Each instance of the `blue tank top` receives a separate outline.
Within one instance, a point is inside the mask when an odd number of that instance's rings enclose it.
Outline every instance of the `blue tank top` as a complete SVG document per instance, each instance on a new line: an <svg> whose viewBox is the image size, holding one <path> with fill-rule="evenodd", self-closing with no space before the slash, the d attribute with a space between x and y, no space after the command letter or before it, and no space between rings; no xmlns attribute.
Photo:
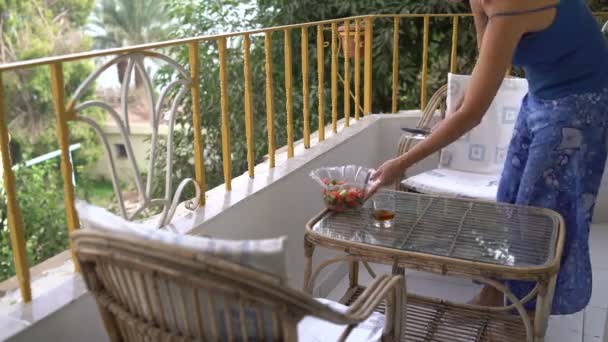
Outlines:
<svg viewBox="0 0 608 342"><path fill-rule="evenodd" d="M546 30L525 34L520 41L514 55L513 64L524 69L529 85L529 92L534 96L545 99L555 99L574 94L598 91L608 86L608 44L601 31L598 23L593 17L591 12L583 0L561 0L559 4L549 7L555 7L557 12L553 22ZM518 13L498 13L491 17L509 15L514 15Z"/></svg>

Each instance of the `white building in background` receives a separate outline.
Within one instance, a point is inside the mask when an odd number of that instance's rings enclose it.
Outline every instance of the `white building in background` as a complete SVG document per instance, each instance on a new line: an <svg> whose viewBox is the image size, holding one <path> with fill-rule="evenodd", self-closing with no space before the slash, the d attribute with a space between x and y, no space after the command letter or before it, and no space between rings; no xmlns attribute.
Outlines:
<svg viewBox="0 0 608 342"><path fill-rule="evenodd" d="M151 111L145 94L139 94L135 87L135 78L132 74L128 105L129 119L128 125L130 130L129 134L135 160L141 172L149 170L149 162L148 157L152 130L150 120ZM102 127L116 161L116 169L121 181L128 181L133 177L127 154L127 150L118 125L107 115ZM113 65L102 73L97 80L97 97L110 104L118 113L122 113L120 106L120 93L121 85L118 78L117 67ZM96 164L87 171L90 176L111 181L111 173L106 156L102 156ZM159 66L149 61L145 61L145 68L152 79ZM166 125L161 124L159 128L159 138L166 138L168 129ZM108 60L98 59L99 66Z"/></svg>
<svg viewBox="0 0 608 342"><path fill-rule="evenodd" d="M118 127L109 119L103 126L104 133L107 135L110 146L115 157L117 173L122 181L126 181L133 178L132 168L129 164L126 148ZM144 171L149 169L149 162L148 157L152 130L148 122L130 122L130 139L132 146L135 160L140 170ZM95 166L88 171L90 175L96 177L108 180L111 180L111 172L105 156L98 160ZM162 125L159 130L159 136L162 138L167 136L167 125Z"/></svg>

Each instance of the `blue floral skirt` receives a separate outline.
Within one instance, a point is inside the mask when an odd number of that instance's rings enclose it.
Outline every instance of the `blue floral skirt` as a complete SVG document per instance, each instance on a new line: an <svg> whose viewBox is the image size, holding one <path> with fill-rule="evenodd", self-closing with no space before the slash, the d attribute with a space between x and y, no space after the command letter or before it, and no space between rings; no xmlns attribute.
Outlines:
<svg viewBox="0 0 608 342"><path fill-rule="evenodd" d="M599 92L568 96L557 100L546 100L535 98L530 94L525 97L514 130L497 195L497 201L553 209L564 217L566 228L566 240L552 307L552 314L570 314L583 310L590 300L592 288L592 275L588 240L594 205L606 163L608 122L608 89ZM520 300L534 288L534 283L519 281L508 281L507 285ZM535 302L529 302L527 309L534 309Z"/></svg>

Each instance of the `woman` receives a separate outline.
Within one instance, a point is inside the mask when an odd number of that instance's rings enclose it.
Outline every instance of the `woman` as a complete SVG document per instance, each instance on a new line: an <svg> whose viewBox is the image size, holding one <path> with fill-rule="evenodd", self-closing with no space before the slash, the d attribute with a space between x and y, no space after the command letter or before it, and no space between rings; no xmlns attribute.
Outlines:
<svg viewBox="0 0 608 342"><path fill-rule="evenodd" d="M570 314L582 310L589 302L592 285L588 238L593 209L606 161L608 122L608 46L584 0L469 0L474 14L480 52L467 91L458 109L434 128L429 136L406 153L381 165L373 176L372 193L380 186L390 185L399 179L408 168L453 142L480 123L502 82L511 63L524 68L529 84L529 92L524 99L515 127L500 183L497 197L497 201L549 208L557 211L564 217L567 231L565 247L552 308L552 314ZM503 305L502 293L487 287L476 298L477 303L483 305ZM522 299L533 287L531 283L511 280L508 284L515 295ZM532 302L527 309L535 308Z"/></svg>

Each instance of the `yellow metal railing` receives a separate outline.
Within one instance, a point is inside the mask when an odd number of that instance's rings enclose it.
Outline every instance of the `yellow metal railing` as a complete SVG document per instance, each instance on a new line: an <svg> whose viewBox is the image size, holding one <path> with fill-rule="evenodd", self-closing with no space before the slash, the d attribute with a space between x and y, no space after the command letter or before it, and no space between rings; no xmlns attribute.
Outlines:
<svg viewBox="0 0 608 342"><path fill-rule="evenodd" d="M372 50L373 28L372 29L373 18L368 16L365 20L365 42L364 46L365 50L364 59L364 115L369 115L372 110Z"/></svg>
<svg viewBox="0 0 608 342"><path fill-rule="evenodd" d="M337 30L338 26L338 22L335 21L331 23L331 87L332 109L332 132L337 133L338 104L338 52L339 54L338 45L338 35Z"/></svg>
<svg viewBox="0 0 608 342"><path fill-rule="evenodd" d="M308 70L309 58L308 54L309 54L308 46L309 42L308 37L308 28L304 26L301 30L301 42L302 74L302 85L303 107L303 115L304 125L303 129L304 141L304 148L310 148L310 120L309 97L309 79Z"/></svg>
<svg viewBox="0 0 608 342"><path fill-rule="evenodd" d="M392 68L393 66L392 77L392 112L395 113L398 111L398 75L399 53L399 49L397 48L393 48L393 61ZM393 47L399 47L399 36L400 18L394 18L393 39Z"/></svg>
<svg viewBox="0 0 608 342"><path fill-rule="evenodd" d="M0 73L0 147L2 160L4 189L6 194L7 207L8 213L8 221L11 245L13 253L13 257L19 286L21 290L21 295L24 302L29 302L31 298L30 277L29 268L27 263L26 244L24 230L24 223L17 199L17 193L15 183L15 177L12 168L12 163L9 151L9 136L4 113L4 87Z"/></svg>
<svg viewBox="0 0 608 342"><path fill-rule="evenodd" d="M266 101L268 142L269 164L271 168L275 168L275 150L274 127L274 104L272 74L272 31L265 32L265 47L266 57L265 61L266 77Z"/></svg>
<svg viewBox="0 0 608 342"><path fill-rule="evenodd" d="M73 112L66 110L64 98L64 87L63 66L61 62L54 62L50 64L51 86L56 116L56 127L61 153L61 170L64 182L64 201L67 219L67 228L70 233L79 228L79 222L75 207L75 200L74 187L72 182L73 168L70 157L69 150L69 144L68 121L75 118ZM77 270L78 270L78 264L74 263ZM0 148L4 149L5 145Z"/></svg>
<svg viewBox="0 0 608 342"><path fill-rule="evenodd" d="M343 92L344 104L343 109L344 111L345 125L347 128L350 124L350 88L351 90L350 83L350 21L346 20L344 24L345 35L346 39L344 39L344 71Z"/></svg>
<svg viewBox="0 0 608 342"><path fill-rule="evenodd" d="M359 42L359 38L361 33L361 23L360 19L355 19L355 37L357 44L354 58L355 58L354 62L355 92L355 100L354 104L355 110L355 120L359 120L360 116L360 91L361 87L360 66L360 55L359 51L360 47L358 46Z"/></svg>
<svg viewBox="0 0 608 342"><path fill-rule="evenodd" d="M225 37L220 37L218 40L218 45L220 65L220 89L221 97L221 125L222 147L223 168L225 184L227 192L231 190L232 170L231 166L232 162L230 145L230 127L229 108L227 70L227 55L226 57L227 42Z"/></svg>
<svg viewBox="0 0 608 342"><path fill-rule="evenodd" d="M324 84L325 80L324 71L324 44L323 25L319 24L317 27L317 62L318 84L318 120L319 128L325 127L325 123L324 119L325 115L324 92ZM318 135L319 143L325 139L325 129L319 129Z"/></svg>
<svg viewBox="0 0 608 342"><path fill-rule="evenodd" d="M245 86L245 116L246 134L247 148L248 170L249 177L254 177L254 153L253 146L254 139L253 134L252 93L251 60L250 55L251 41L249 35L245 35L243 47L244 51L244 64Z"/></svg>
<svg viewBox="0 0 608 342"><path fill-rule="evenodd" d="M192 110L194 139L195 171L195 179L201 187L201 189L206 189L205 173L202 155L203 157L203 145L201 133L200 100L199 68L199 48L197 42L191 42L188 44L189 52L189 59L191 79ZM205 205L205 197L204 190L202 190L202 194L200 200L201 205Z"/></svg>
<svg viewBox="0 0 608 342"><path fill-rule="evenodd" d="M393 20L392 101L392 111L397 112L399 104L399 30L402 19L423 19L423 51L421 65L420 103L423 109L427 101L430 18L450 18L453 23L449 71L457 72L459 18L470 17L470 14L401 14L397 15L372 15L252 30L248 31L187 38L135 46L52 57L0 65L0 147L3 166L3 178L7 204L11 244L18 281L24 303L31 300L30 277L26 254L23 219L17 200L14 175L8 146L8 131L4 110L4 96L1 76L8 71L48 65L57 124L57 134L61 152L61 170L64 180L65 202L68 230L72 231L79 228L79 221L74 205L74 186L72 182L72 165L69 156L69 139L68 122L75 120L75 104L71 101L66 104L64 98L63 64L67 62L175 46L186 46L189 52L194 140L195 179L202 191L200 204L204 204L206 187L201 126L201 94L199 81L199 44L204 42L216 44L219 52L221 100L221 126L223 173L226 190L230 190L232 177L229 98L227 72L227 40L231 38L243 38L244 78L244 107L248 169L249 176L254 177L254 153L252 99L254 92L252 88L251 39L252 35L264 35L265 61L265 92L269 167L274 168L276 151L274 125L275 120L274 95L272 73L272 55L273 33L282 32L284 37L287 132L287 153L289 158L294 157L294 133L292 47L292 34L294 30L301 30L303 115L303 142L306 149L311 146L309 87L308 29L315 28L317 33L318 127L317 139L321 143L325 138L325 42L324 31L329 29L331 33L330 49L331 59L331 131L337 134L339 86L339 36L344 37L344 76L342 80L343 112L345 127L351 123L351 96L354 107L354 120L359 120L361 115L367 116L372 112L373 66L372 54L374 22L380 19ZM364 54L361 62L359 39L363 35ZM354 56L350 56L352 35L356 44ZM351 69L354 77L354 93L351 89ZM595 16L608 17L608 11ZM363 80L361 80L361 63L363 63ZM361 94L361 81L363 81L363 94ZM362 114L360 108L361 100L363 104ZM339 24L344 31L339 33Z"/></svg>

